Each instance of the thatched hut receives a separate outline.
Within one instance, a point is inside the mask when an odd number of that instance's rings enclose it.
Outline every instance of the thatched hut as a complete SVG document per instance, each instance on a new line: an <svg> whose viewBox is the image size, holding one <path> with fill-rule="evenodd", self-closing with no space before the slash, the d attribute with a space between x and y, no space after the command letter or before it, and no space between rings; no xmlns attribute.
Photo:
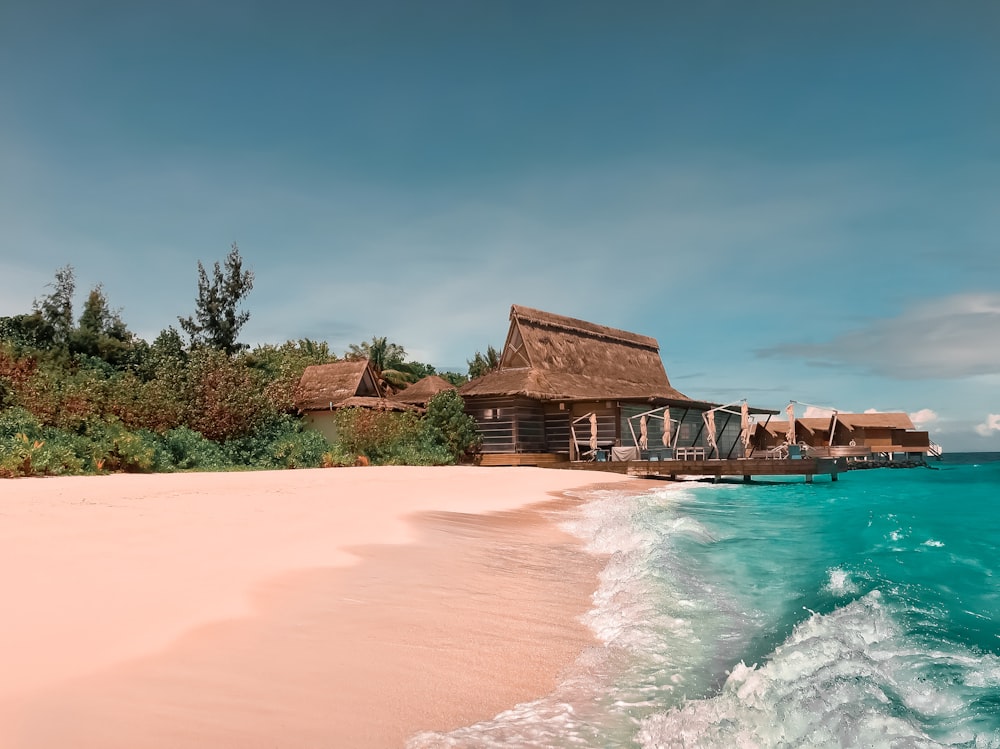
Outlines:
<svg viewBox="0 0 1000 749"><path fill-rule="evenodd" d="M449 390L456 390L455 386L440 376L434 375L428 375L399 392L389 396L390 400L414 406L425 407L432 397L441 392Z"/></svg>
<svg viewBox="0 0 1000 749"><path fill-rule="evenodd" d="M386 398L369 360L363 359L341 361L319 365L312 365L306 368L301 378L295 394L295 406L302 415L307 426L320 432L331 441L336 439L336 426L333 414L340 409L353 407L397 411L415 410L412 405Z"/></svg>
<svg viewBox="0 0 1000 749"><path fill-rule="evenodd" d="M466 404L466 412L475 418L483 439L483 453L546 453L567 454L573 459L586 452L606 451L610 454L613 448L635 448L630 419L660 406L671 407L673 445L705 445L704 424L700 415L717 404L695 401L675 389L670 383L661 360L657 341L650 337L517 305L511 308L509 329L498 369L462 386L459 390ZM720 426L717 437L721 450L732 450L740 435L739 417ZM647 420L647 440L650 445L662 444L663 418ZM590 414L596 415L596 428L592 434Z"/></svg>

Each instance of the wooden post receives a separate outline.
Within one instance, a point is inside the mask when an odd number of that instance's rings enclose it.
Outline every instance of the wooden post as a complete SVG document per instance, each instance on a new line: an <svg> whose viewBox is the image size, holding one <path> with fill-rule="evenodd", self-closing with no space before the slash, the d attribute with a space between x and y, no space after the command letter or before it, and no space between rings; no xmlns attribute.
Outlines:
<svg viewBox="0 0 1000 749"><path fill-rule="evenodd" d="M751 476L749 475L744 475L743 478L744 483L750 483L751 481Z"/></svg>

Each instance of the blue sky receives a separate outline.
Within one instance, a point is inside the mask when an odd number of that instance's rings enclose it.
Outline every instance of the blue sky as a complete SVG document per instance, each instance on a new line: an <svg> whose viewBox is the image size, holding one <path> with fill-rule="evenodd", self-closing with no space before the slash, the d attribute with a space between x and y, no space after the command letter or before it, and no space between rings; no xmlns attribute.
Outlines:
<svg viewBox="0 0 1000 749"><path fill-rule="evenodd" d="M902 410L915 414L947 450L1000 449L1000 2L468 2L90 2L6 0L0 12L0 316L27 312L61 265L75 267L80 295L99 281L132 330L148 339L193 311L197 261L222 260L234 240L257 276L243 340L256 344L308 337L328 341L339 354L352 342L383 334L439 369L462 369L475 350L502 345L512 302L655 336L673 384L691 397L782 408L789 399L848 410Z"/></svg>

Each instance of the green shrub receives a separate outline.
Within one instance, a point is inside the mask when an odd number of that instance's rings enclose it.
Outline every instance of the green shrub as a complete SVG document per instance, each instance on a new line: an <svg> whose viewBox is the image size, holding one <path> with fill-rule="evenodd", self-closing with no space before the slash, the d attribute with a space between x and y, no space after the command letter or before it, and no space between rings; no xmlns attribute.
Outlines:
<svg viewBox="0 0 1000 749"><path fill-rule="evenodd" d="M151 472L157 468L162 459L158 460L160 453L159 439L152 433L147 431L130 432L118 421L107 421L89 420L85 429L85 435L90 441L90 456L97 471L124 472Z"/></svg>
<svg viewBox="0 0 1000 749"><path fill-rule="evenodd" d="M318 467L323 465L323 455L331 450L331 446L320 433L303 429L301 421L286 414L271 419L252 435L227 441L223 446L228 459L234 465L261 468L285 468Z"/></svg>
<svg viewBox="0 0 1000 749"><path fill-rule="evenodd" d="M465 413L463 400L456 390L448 390L435 394L427 405L427 411L421 426L428 441L445 449L451 457L451 462L457 461L464 455L472 453L481 445L481 438L474 419Z"/></svg>
<svg viewBox="0 0 1000 749"><path fill-rule="evenodd" d="M187 427L182 426L168 431L163 435L162 444L168 457L170 466L182 470L218 470L230 466L223 448L218 444L208 440L199 433Z"/></svg>
<svg viewBox="0 0 1000 749"><path fill-rule="evenodd" d="M373 464L384 464L400 454L405 443L414 443L418 441L420 430L419 422L415 414L411 412L401 413L397 412L357 408L339 410L335 417L337 427L338 447L343 454L356 456L363 455Z"/></svg>
<svg viewBox="0 0 1000 749"><path fill-rule="evenodd" d="M18 413L10 413L14 408L0 414L0 477L47 475L56 476L82 472L84 464L71 445L61 440L51 440L49 432L54 430L42 430L32 416L22 409L17 409ZM12 431L19 427L21 431Z"/></svg>
<svg viewBox="0 0 1000 749"><path fill-rule="evenodd" d="M0 410L0 440L11 439L22 433L31 439L36 439L42 436L42 426L36 417L26 409L19 407L11 407Z"/></svg>

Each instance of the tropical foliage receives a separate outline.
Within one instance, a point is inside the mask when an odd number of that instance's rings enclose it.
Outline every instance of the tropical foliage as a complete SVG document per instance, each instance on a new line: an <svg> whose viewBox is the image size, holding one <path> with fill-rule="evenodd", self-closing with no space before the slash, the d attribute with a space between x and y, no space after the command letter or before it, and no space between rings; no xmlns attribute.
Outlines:
<svg viewBox="0 0 1000 749"><path fill-rule="evenodd" d="M498 370L500 363L500 353L491 345L489 345L485 355L477 350L472 360L467 361L468 367L468 376L470 380L480 377L488 373Z"/></svg>
<svg viewBox="0 0 1000 749"><path fill-rule="evenodd" d="M236 339L250 313L239 308L252 287L253 271L245 270L235 243L223 266L216 262L210 275L200 262L196 313L179 321L187 340L173 327L164 328L150 344L128 330L120 311L112 307L100 283L87 293L78 316L74 314L75 274L71 265L58 270L45 295L35 300L30 313L0 318L0 477L89 473L284 468L354 464L360 455L371 464L442 464L464 459L478 444L474 423L464 414L460 398L452 391L433 398L426 416L375 411L347 410L338 415L339 439L332 445L318 432L306 430L294 409L294 391L306 366L338 360L326 343L305 339L250 348ZM368 342L349 347L347 357L368 357L391 387L400 388L435 371L433 366L406 360L405 348L376 335ZM466 379L458 373L441 373L456 385Z"/></svg>

